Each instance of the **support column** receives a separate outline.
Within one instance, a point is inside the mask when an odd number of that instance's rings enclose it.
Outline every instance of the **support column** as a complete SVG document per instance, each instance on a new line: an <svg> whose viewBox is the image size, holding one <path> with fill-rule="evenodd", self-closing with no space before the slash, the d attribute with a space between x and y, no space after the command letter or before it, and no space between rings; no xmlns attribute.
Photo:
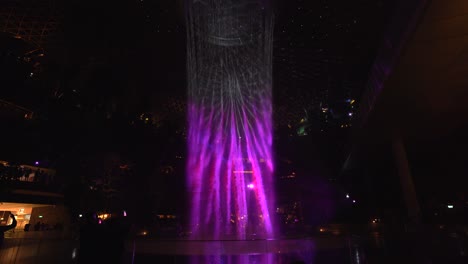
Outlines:
<svg viewBox="0 0 468 264"><path fill-rule="evenodd" d="M405 148L403 142L400 137L393 140L392 144L397 170L399 176L403 194L405 202L407 209L407 213L409 218L412 223L420 223L420 208L415 189L409 165Z"/></svg>

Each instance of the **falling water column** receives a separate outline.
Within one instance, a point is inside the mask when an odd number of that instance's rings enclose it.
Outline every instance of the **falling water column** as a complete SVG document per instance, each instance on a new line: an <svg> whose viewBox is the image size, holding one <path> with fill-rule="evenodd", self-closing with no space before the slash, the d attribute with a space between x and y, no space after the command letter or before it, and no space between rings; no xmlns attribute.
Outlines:
<svg viewBox="0 0 468 264"><path fill-rule="evenodd" d="M220 239L227 238L244 239L253 236L260 238L272 237L274 233L273 214L272 208L274 203L272 175L273 171L272 142L272 41L273 27L271 9L264 0L187 0L186 7L187 26L188 106L188 118L189 124L187 178L190 195L190 213L193 238L202 239Z"/></svg>

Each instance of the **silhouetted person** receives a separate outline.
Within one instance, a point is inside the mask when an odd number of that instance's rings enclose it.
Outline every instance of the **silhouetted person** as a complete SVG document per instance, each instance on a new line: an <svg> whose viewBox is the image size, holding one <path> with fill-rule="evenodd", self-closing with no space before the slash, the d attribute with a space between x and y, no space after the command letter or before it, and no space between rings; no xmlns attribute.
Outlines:
<svg viewBox="0 0 468 264"><path fill-rule="evenodd" d="M90 215L80 227L80 251L78 263L120 263L124 250L125 239L129 230L129 224L125 217L114 217L105 221L99 221L95 215Z"/></svg>
<svg viewBox="0 0 468 264"><path fill-rule="evenodd" d="M105 256L103 255L102 248L104 244L102 243L103 237L102 226L97 218L96 214L88 214L80 226L80 250L79 254L78 263L105 263Z"/></svg>
<svg viewBox="0 0 468 264"><path fill-rule="evenodd" d="M34 231L39 231L41 226L41 225L40 221L38 222L34 225Z"/></svg>
<svg viewBox="0 0 468 264"><path fill-rule="evenodd" d="M17 222L13 214L10 214L10 216L13 220L12 224L10 225L4 226L0 226L0 248L3 244L4 238L4 233L9 230L12 229L13 229L17 226Z"/></svg>

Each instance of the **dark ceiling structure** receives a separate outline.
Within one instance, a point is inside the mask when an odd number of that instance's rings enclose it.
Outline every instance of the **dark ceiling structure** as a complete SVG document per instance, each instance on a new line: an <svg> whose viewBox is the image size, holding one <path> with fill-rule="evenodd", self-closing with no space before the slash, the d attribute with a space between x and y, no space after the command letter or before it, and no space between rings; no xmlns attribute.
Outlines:
<svg viewBox="0 0 468 264"><path fill-rule="evenodd" d="M389 31L392 38L387 38L373 67L373 73L368 84L368 89L362 100L359 126L355 126L353 142L350 155L344 167L345 172L371 164L378 164L374 177L379 177L378 170L385 174L393 165L381 161L391 150L392 142L399 141L405 146L410 173L414 179L417 195L429 197L440 195L446 197L466 194L466 189L468 168L466 166L468 159L466 152L468 145L468 66L468 2L461 0L448 1L436 0L434 1L403 1L402 12L406 17L397 17Z"/></svg>

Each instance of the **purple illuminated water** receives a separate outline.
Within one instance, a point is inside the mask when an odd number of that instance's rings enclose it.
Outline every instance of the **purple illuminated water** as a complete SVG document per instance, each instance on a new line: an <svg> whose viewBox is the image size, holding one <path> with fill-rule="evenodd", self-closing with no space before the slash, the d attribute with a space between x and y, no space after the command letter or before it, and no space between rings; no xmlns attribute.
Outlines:
<svg viewBox="0 0 468 264"><path fill-rule="evenodd" d="M268 199L272 200L271 189L273 167L271 153L271 110L266 106L252 113L258 116L254 122L250 122L245 111L241 117L236 117L234 110L227 112L227 117L223 117L224 113L219 113L220 119L212 118L215 114L199 106L191 105L190 117L188 179L191 190L191 216L194 235L198 237L221 238L228 237L244 239L248 235L256 235L264 237L273 234L273 230Z"/></svg>
<svg viewBox="0 0 468 264"><path fill-rule="evenodd" d="M187 5L188 49L188 96L189 100L188 117L189 124L187 177L190 194L191 228L193 238L202 239L229 239L268 238L274 235L273 213L272 208L274 200L273 194L272 119L271 82L272 60L272 17L267 8L256 0L211 0L207 1L191 1Z"/></svg>

